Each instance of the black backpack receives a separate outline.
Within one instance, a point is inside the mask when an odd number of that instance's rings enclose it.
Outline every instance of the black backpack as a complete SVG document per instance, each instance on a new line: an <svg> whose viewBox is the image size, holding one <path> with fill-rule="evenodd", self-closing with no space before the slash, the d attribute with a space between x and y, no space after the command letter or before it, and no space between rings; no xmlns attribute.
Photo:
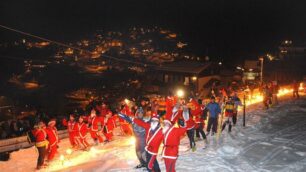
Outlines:
<svg viewBox="0 0 306 172"><path fill-rule="evenodd" d="M36 139L33 133L31 132L33 131L28 131L27 134L27 140L29 143L33 143L36 142Z"/></svg>

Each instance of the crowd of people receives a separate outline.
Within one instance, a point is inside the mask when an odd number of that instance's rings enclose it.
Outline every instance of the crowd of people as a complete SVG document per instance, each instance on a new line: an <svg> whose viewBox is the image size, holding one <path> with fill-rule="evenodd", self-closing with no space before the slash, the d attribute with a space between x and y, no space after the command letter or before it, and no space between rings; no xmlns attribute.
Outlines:
<svg viewBox="0 0 306 172"><path fill-rule="evenodd" d="M224 131L227 127L228 132L232 132L232 128L237 122L238 107L242 105L236 91L229 89L221 89L217 91L212 88L210 99L198 99L194 97L184 98L175 95L170 96L140 99L138 102L125 99L118 103L121 105L115 110L111 110L110 104L105 101L100 103L90 105L88 110L81 114L70 114L68 118L59 119L40 120L36 122L33 129L25 129L24 132L29 130L28 135L29 140L34 143L37 148L39 154L37 162L37 169L43 168L49 164L58 153L58 145L60 141L57 132L57 126L63 126L67 128L72 149L88 151L93 146L107 143L113 141L114 129L117 127L123 136L132 136L136 138L135 149L135 153L140 163L134 168L145 168L149 171L160 171L159 164L157 157L159 148L163 142L162 156L166 167L166 171L175 171L175 166L178 155L178 149L182 135L186 135L189 141L190 150L194 152L197 148L195 143L201 140L204 141L204 149L207 145L207 136L213 136ZM267 84L262 84L261 90L263 97L263 103L265 108L269 108L272 104L277 104L277 95L279 88L277 83L272 82ZM293 97L299 98L296 81L293 85ZM12 123L12 129L15 129L18 123ZM93 141L88 140L87 134Z"/></svg>
<svg viewBox="0 0 306 172"><path fill-rule="evenodd" d="M228 132L231 132L232 126L236 124L237 118L237 107L242 104L236 93L224 93L222 97L211 96L209 100L204 100L193 98L181 98L177 96L170 96L155 98L151 100L143 99L136 103L128 100L124 100L120 102L120 106L115 112L110 110L109 105L105 102L92 107L89 113L80 115L74 114L70 114L68 119L61 119L62 125L66 126L68 131L70 144L73 149L88 151L90 147L95 145L104 144L113 140L113 131L117 126L122 135L127 136L134 136L136 140L135 147L135 153L139 161L139 165L135 168L145 168L149 171L160 171L159 164L156 158L161 144L163 142L163 149L162 154L166 167L166 171L175 171L175 166L178 155L178 150L181 136L186 134L189 140L190 146L190 150L196 151L196 141L204 140L204 149L207 144L207 135L213 136L218 132L222 132L228 125ZM30 140L35 143L39 153L37 164L37 169L43 168L56 157L59 140L56 127L56 119L52 119L48 121L47 126L42 120L37 124L29 135ZM93 141L87 140L87 133ZM222 121L220 125L218 122L221 115ZM205 125L208 118L207 127Z"/></svg>
<svg viewBox="0 0 306 172"><path fill-rule="evenodd" d="M24 135L29 131L31 127L30 126L30 122L27 120L6 120L8 121L3 121L0 126L0 139L6 139L10 138L17 137Z"/></svg>

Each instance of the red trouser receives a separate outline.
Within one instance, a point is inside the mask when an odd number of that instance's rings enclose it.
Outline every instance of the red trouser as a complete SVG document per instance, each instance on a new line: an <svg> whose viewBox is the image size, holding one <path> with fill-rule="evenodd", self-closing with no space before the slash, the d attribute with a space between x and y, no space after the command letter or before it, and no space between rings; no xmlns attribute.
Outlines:
<svg viewBox="0 0 306 172"><path fill-rule="evenodd" d="M76 133L74 132L69 132L69 140L71 145L74 146L76 145L76 141L75 136L76 138Z"/></svg>
<svg viewBox="0 0 306 172"><path fill-rule="evenodd" d="M133 134L132 130L129 124L125 123L123 123L122 125L121 123L121 128L123 132L124 133L129 136L132 136Z"/></svg>
<svg viewBox="0 0 306 172"><path fill-rule="evenodd" d="M53 145L48 147L48 161L49 161L53 160L55 155L57 152L57 144L55 144Z"/></svg>
<svg viewBox="0 0 306 172"><path fill-rule="evenodd" d="M105 136L108 141L111 141L113 136L113 132L111 131L107 132L109 133L105 132L104 133Z"/></svg>
<svg viewBox="0 0 306 172"><path fill-rule="evenodd" d="M151 171L152 170L154 165L154 161L156 160L156 155L152 155L148 163L148 167Z"/></svg>
<svg viewBox="0 0 306 172"><path fill-rule="evenodd" d="M91 136L94 140L98 139L100 144L101 143L103 142L103 138L98 131L92 131L91 129L90 134Z"/></svg>
<svg viewBox="0 0 306 172"><path fill-rule="evenodd" d="M164 160L166 168L166 172L175 172L175 168L176 162L177 159L174 159L164 158Z"/></svg>

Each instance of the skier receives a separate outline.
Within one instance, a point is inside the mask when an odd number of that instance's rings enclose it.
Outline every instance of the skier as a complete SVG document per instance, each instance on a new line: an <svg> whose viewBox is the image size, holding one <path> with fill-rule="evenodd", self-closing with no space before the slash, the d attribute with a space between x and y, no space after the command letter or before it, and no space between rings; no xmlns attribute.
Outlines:
<svg viewBox="0 0 306 172"><path fill-rule="evenodd" d="M194 139L195 127L195 120L194 122L193 117L191 113L191 111L189 108L187 109L190 116L188 120L187 119L185 126L186 124L187 135L189 139L190 147L194 153L195 149L196 151L196 144ZM182 124L181 126L183 126Z"/></svg>
<svg viewBox="0 0 306 172"><path fill-rule="evenodd" d="M136 168L138 168L147 167L146 156L145 146L146 144L146 136L145 138L146 133L145 129L142 127L133 122L131 122L134 134L136 141L135 149L137 157L140 163L140 164L135 167ZM134 118L144 121L143 117L144 113L142 107L140 107L136 110Z"/></svg>
<svg viewBox="0 0 306 172"><path fill-rule="evenodd" d="M228 123L229 126L228 129L228 132L231 132L232 124L232 120L234 112L236 108L235 106L236 106L234 101L233 101L232 97L228 97L228 99L225 104L224 111L225 111L225 115L226 119L223 121L222 130L223 131Z"/></svg>
<svg viewBox="0 0 306 172"><path fill-rule="evenodd" d="M235 108L233 112L233 119L232 117L233 125L235 126L237 121L238 111L238 106L242 106L242 103L240 99L237 95L237 93L233 93L233 94L232 98L235 103Z"/></svg>
<svg viewBox="0 0 306 172"><path fill-rule="evenodd" d="M279 86L277 81L273 81L272 84L272 101L274 105L278 105L278 99L277 95L279 90Z"/></svg>
<svg viewBox="0 0 306 172"><path fill-rule="evenodd" d="M57 130L55 126L56 126L56 119L51 119L48 124L48 127L46 128L47 138L49 143L48 148L48 160L49 162L53 160L57 152L58 146L59 141L58 136Z"/></svg>
<svg viewBox="0 0 306 172"><path fill-rule="evenodd" d="M195 114L195 120L196 126L195 124L196 134L196 138L199 139L200 139L200 134L205 142L206 144L207 140L205 139L207 139L205 134L204 129L203 131L205 125L204 121L206 120L207 116L207 109L205 107L205 103L200 99L198 100L198 104L200 107L200 112Z"/></svg>
<svg viewBox="0 0 306 172"><path fill-rule="evenodd" d="M112 112L110 111L108 111L104 118L104 125L103 132L106 138L105 142L108 142L112 140L113 134L113 130L115 127L115 123L112 116Z"/></svg>
<svg viewBox="0 0 306 172"><path fill-rule="evenodd" d="M43 122L39 122L37 126L34 126L34 130L33 128L32 133L35 138L35 145L38 151L39 156L38 157L37 161L37 165L36 169L38 170L44 167L44 161L47 150L48 143L47 138L46 127L44 123Z"/></svg>
<svg viewBox="0 0 306 172"><path fill-rule="evenodd" d="M80 116L77 123L74 125L74 129L76 132L76 139L80 149L81 146L83 146L83 149L86 150L90 147L90 145L87 141L86 139L86 135L88 131L88 127L86 123L84 123L84 117L82 116Z"/></svg>
<svg viewBox="0 0 306 172"><path fill-rule="evenodd" d="M128 136L132 136L133 134L130 124L121 118L119 118L120 126L121 131L126 135ZM120 113L130 116L132 116L132 113L128 105L123 101L123 102Z"/></svg>
<svg viewBox="0 0 306 172"><path fill-rule="evenodd" d="M293 86L293 98L297 98L298 100L299 96L299 85L297 81L295 79L293 82L292 88Z"/></svg>
<svg viewBox="0 0 306 172"><path fill-rule="evenodd" d="M75 120L75 116L72 114L70 114L68 123L66 119L64 119L62 123L64 127L65 126L66 126L68 131L69 136L69 140L72 147L76 147L77 145L75 137L76 135L76 131L74 129L74 125L76 124Z"/></svg>
<svg viewBox="0 0 306 172"><path fill-rule="evenodd" d="M162 130L162 132L164 136L163 142L164 146L162 152L162 157L163 157L166 169L166 172L175 172L175 169L176 161L178 157L179 147L180 141L180 137L184 135L187 129L186 125L186 121L190 120L189 119L189 112L187 108L188 107L184 107L183 114L183 118L185 122L185 125L179 128L175 127L174 126L172 122L169 122L170 119L166 120L164 120L164 126Z"/></svg>
<svg viewBox="0 0 306 172"><path fill-rule="evenodd" d="M153 113L149 124L140 119L134 118L132 118L124 114L120 113L119 112L119 116L125 120L130 122L131 124L132 122L145 129L146 135L146 144L145 148L146 152L146 157L147 167L148 171L160 172L161 171L158 163L157 159L156 159L159 147L163 139L163 135L158 116L154 113Z"/></svg>
<svg viewBox="0 0 306 172"><path fill-rule="evenodd" d="M268 109L270 106L270 101L271 103L270 96L271 98L271 93L269 89L268 85L264 85L263 88L263 102L265 109Z"/></svg>
<svg viewBox="0 0 306 172"><path fill-rule="evenodd" d="M207 104L206 108L208 109L209 113L209 117L207 129L207 134L208 136L212 128L212 134L211 132L212 137L217 131L218 119L219 114L221 113L221 109L219 104L215 102L215 98L216 97L212 96L210 101L211 102Z"/></svg>
<svg viewBox="0 0 306 172"><path fill-rule="evenodd" d="M92 110L89 118L88 119L89 124L90 134L96 145L98 145L98 144L103 142L103 138L100 131L99 130L99 123L101 126L102 121L103 121L105 120L101 117L97 117L96 115L96 111L94 110ZM103 128L102 126L101 128Z"/></svg>

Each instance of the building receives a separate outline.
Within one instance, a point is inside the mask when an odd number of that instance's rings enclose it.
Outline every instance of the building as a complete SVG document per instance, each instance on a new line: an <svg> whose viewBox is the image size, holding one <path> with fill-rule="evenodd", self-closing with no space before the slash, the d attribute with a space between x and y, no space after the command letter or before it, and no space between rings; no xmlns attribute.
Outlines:
<svg viewBox="0 0 306 172"><path fill-rule="evenodd" d="M180 88L184 89L189 92L190 91L194 93L196 92L205 96L209 88L204 87L211 79L220 80L219 71L220 66L214 64L210 62L206 63L195 61L175 61L177 62L168 63L154 69L148 72L147 76L147 80L152 82L147 84L151 86L149 87L155 86L155 91L157 91L161 94L165 94L166 95L175 90Z"/></svg>

